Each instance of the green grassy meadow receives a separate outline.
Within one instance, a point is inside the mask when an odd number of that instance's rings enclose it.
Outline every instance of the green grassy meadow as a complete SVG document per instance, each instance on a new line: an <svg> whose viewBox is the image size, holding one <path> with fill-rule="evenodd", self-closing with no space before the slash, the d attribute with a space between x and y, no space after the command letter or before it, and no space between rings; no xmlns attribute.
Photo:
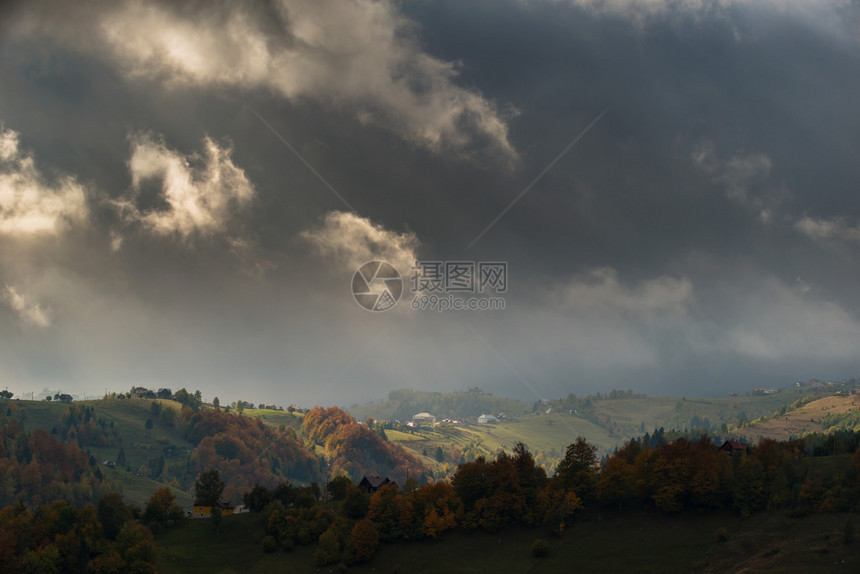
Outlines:
<svg viewBox="0 0 860 574"><path fill-rule="evenodd" d="M266 409L244 409L243 415L252 418L256 418L268 425L275 427L282 425L293 428L300 436L301 433L301 426L303 418L303 414L298 412L292 413L285 411Z"/></svg>
<svg viewBox="0 0 860 574"><path fill-rule="evenodd" d="M385 431L389 441L396 443L423 459L428 464L435 464L435 460L430 459L438 446L447 453L454 449L464 450L471 443L478 443L485 455L492 455L500 448L511 451L516 443L522 441L534 452L542 451L555 457L563 456L565 449L580 435L585 436L603 452L610 452L618 442L617 438L611 437L606 430L585 419L558 414L525 416L514 422L503 421L496 424L478 424L457 426L445 425L418 428L411 432ZM429 455L421 457L425 451Z"/></svg>

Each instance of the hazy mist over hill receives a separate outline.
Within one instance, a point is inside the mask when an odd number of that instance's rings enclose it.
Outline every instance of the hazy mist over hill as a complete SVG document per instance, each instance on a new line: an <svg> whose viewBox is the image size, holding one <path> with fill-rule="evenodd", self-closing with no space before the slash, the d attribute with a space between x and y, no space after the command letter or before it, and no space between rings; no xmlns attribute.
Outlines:
<svg viewBox="0 0 860 574"><path fill-rule="evenodd" d="M526 400L623 388L652 394L709 395L815 378L841 380L859 373L860 115L860 4L848 1L652 0L369 1L165 2L138 0L77 5L47 1L6 5L0 13L0 382L18 394L45 388L92 394L140 386L201 389L206 399L305 404L347 404L381 399L392 389L453 390L476 386L494 394ZM474 293L442 289L437 295L462 300L501 300L504 308L432 311L411 284L416 262L506 263L506 285ZM371 260L388 261L403 277L400 300L389 310L367 311L354 298L357 268ZM395 287L367 276L369 301Z"/></svg>

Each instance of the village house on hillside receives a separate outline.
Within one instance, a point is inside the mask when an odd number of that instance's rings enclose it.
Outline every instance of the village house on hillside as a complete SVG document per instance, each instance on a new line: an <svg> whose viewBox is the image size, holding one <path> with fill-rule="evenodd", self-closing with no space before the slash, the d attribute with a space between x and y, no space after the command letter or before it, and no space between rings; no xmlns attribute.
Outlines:
<svg viewBox="0 0 860 574"><path fill-rule="evenodd" d="M194 505L191 514L192 517L197 518L206 518L211 516L213 506ZM220 503L218 506L220 507L222 516L234 515L235 511L234 507L227 503Z"/></svg>
<svg viewBox="0 0 860 574"><path fill-rule="evenodd" d="M259 403L258 406L259 409L273 410L277 410L281 411L285 410L280 406L276 406L275 404L271 403Z"/></svg>
<svg viewBox="0 0 860 574"><path fill-rule="evenodd" d="M418 425L432 425L436 423L436 417L430 413L424 412L415 414L412 418L412 422Z"/></svg>
<svg viewBox="0 0 860 574"><path fill-rule="evenodd" d="M362 478L358 485L359 488L367 492L368 494L372 494L384 486L392 485L397 487L396 483L388 478L374 475L367 475Z"/></svg>
<svg viewBox="0 0 860 574"><path fill-rule="evenodd" d="M477 420L479 424L484 424L497 423L498 419L494 415L488 414L481 414Z"/></svg>

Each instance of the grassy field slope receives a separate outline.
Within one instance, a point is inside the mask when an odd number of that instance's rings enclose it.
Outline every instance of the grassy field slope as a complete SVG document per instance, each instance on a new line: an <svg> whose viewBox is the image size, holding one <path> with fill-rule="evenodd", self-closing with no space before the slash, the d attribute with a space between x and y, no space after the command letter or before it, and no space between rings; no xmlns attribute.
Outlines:
<svg viewBox="0 0 860 574"><path fill-rule="evenodd" d="M772 394L709 398L665 397L643 397L615 399L606 399L593 402L592 412L601 424L610 421L618 426L618 434L629 436L640 434L643 429L648 433L659 427L678 430L689 428L694 417L702 420L707 418L713 428L719 428L724 422L728 425L737 424L740 419L750 420L766 415L771 415L782 407L809 395L809 390L791 387Z"/></svg>
<svg viewBox="0 0 860 574"><path fill-rule="evenodd" d="M454 426L440 425L433 427L421 427L409 433L386 431L389 441L396 443L419 457L425 465L432 466L436 464L433 458L437 447L441 447L446 456L446 462L451 463L447 456L454 449L463 451L471 444L478 445L482 455L491 456L500 448L511 451L517 442L522 441L534 452L542 452L551 458L561 458L566 448L580 435L587 436L598 448L601 453L608 452L614 449L619 440L609 435L606 430L585 419L564 414L536 415L523 416L516 421L506 421L495 424Z"/></svg>
<svg viewBox="0 0 860 574"><path fill-rule="evenodd" d="M267 409L245 409L242 415L252 418L257 418L266 424L275 427L283 425L294 429L297 434L301 435L301 426L303 418L303 414L297 412L291 413L287 411L283 411Z"/></svg>
<svg viewBox="0 0 860 574"><path fill-rule="evenodd" d="M482 532L450 532L436 540L384 544L370 562L349 567L350 572L470 573L499 572L565 573L575 571L600 573L623 572L782 572L786 573L855 572L860 565L857 549L843 543L843 530L848 516L839 514L809 516L803 519L790 518L780 513L758 514L744 521L731 513L717 513L701 516L684 515L668 516L636 511L619 514L610 512L571 523L561 539L548 538L543 530L519 528L491 534ZM261 515L247 514L224 518L218 536L209 520L194 520L157 537L159 572L223 572L299 572L338 572L337 564L318 568L313 565L313 547L296 547L292 552L262 553L261 542L264 530ZM546 558L534 558L530 547L537 537L549 541L550 551ZM718 543L715 534L719 528L726 528L727 541Z"/></svg>
<svg viewBox="0 0 860 574"><path fill-rule="evenodd" d="M808 432L826 432L830 429L824 427L821 421L828 415L843 413L860 408L860 395L852 396L831 396L812 401L793 411L764 420L739 429L734 434L756 441L765 438L784 440L794 437L799 437Z"/></svg>
<svg viewBox="0 0 860 574"><path fill-rule="evenodd" d="M446 456L443 462L452 463L446 455L453 449L463 450L470 444L477 444L481 453L490 455L500 448L510 449L521 440L534 452L543 452L550 461L562 457L566 448L579 434L598 447L598 454L609 453L629 439L660 428L681 430L706 425L716 433L745 421L776 414L780 409L810 395L810 389L791 387L772 394L711 398L664 397L637 396L632 398L592 399L586 408L576 412L554 408L548 415L545 408L518 417L515 421L505 421L491 425L437 426L432 429L421 428L411 432L387 431L388 439L415 453L426 465L435 466L434 453L441 446ZM396 407L396 400L349 409L352 415L367 415L382 419ZM451 394L444 397L449 401L459 395Z"/></svg>

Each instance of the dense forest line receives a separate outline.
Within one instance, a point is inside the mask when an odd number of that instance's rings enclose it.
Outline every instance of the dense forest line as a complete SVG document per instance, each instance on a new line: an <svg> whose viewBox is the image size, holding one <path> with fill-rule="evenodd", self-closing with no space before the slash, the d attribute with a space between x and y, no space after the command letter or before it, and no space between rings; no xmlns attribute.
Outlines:
<svg viewBox="0 0 860 574"><path fill-rule="evenodd" d="M17 572L40 574L54 572L132 573L147 574L156 572L155 540L151 532L134 517L141 517L139 510L126 505L119 494L109 492L101 498L96 506L89 504L77 506L70 501L60 499L31 509L20 503L0 508L0 571L12 573Z"/></svg>
<svg viewBox="0 0 860 574"><path fill-rule="evenodd" d="M669 515L686 512L701 513L730 510L744 517L760 511L785 511L800 517L814 512L853 512L860 509L860 449L860 433L813 437L814 446L802 440L782 441L767 440L750 449L721 450L707 435L693 441L683 438L655 443L635 438L599 465L595 448L581 437L569 446L553 477L537 464L525 445L517 444L512 454L500 453L492 460L481 458L459 465L450 482L419 485L412 477L400 487L390 484L370 494L342 476L326 484L327 500L297 502L288 485L272 491L258 486L245 499L252 510L265 512L266 534L261 547L267 552L288 551L296 545L318 543L315 558L318 565L364 561L373 556L380 543L438 537L450 529L496 531L513 526L527 525L543 529L547 536L563 536L565 527L582 515L646 509ZM837 450L845 454L831 457L828 450Z"/></svg>
<svg viewBox="0 0 860 574"><path fill-rule="evenodd" d="M491 460L483 458L459 465L451 480L421 485L413 478L369 492L345 475L336 476L322 488L281 483L273 488L257 485L244 494L244 501L252 512L262 512L266 531L260 543L260 552L288 552L298 545L313 545L316 565L369 561L382 544L395 544L401 541L439 538L452 529L494 532L514 526L530 526L550 537L563 537L567 526L592 514L638 512L645 508L667 516L687 512L699 514L730 509L744 517L765 510L781 510L800 517L815 512L857 511L860 506L860 432L816 437L814 447L803 441L765 441L753 448L727 453L705 436L693 441L681 438L652 445L651 440L633 439L600 465L593 446L580 436L570 447L551 478L534 460L524 443L517 444L512 454L501 453ZM155 572L157 533L183 527L185 516L168 487L154 493L144 509L125 504L118 493L103 494L97 503L62 500L37 504L19 501L0 510L0 569L11 572L85 571L90 572ZM198 502L212 505L223 499L226 486L217 470L201 472L195 484ZM532 550L539 557L549 546L537 539ZM223 519L219 513L211 518L216 530ZM850 523L846 527L846 542L854 539Z"/></svg>

